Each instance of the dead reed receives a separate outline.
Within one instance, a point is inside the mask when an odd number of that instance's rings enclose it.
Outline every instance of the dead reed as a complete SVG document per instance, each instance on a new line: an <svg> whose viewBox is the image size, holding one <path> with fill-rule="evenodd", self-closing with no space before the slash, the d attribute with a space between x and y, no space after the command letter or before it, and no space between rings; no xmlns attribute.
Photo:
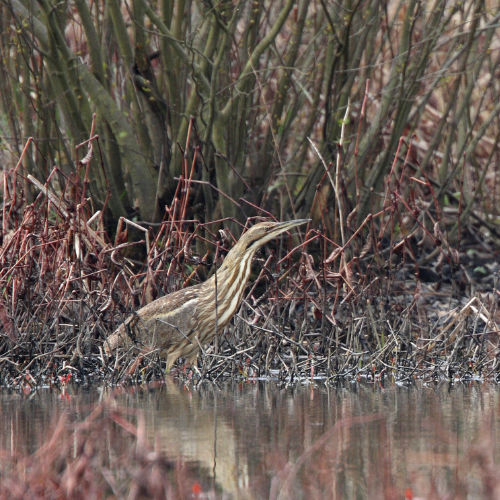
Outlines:
<svg viewBox="0 0 500 500"><path fill-rule="evenodd" d="M197 372L202 378L271 376L292 380L298 377L391 378L409 382L417 378L472 378L495 379L498 375L498 317L494 262L483 262L492 272L482 276L475 273L482 254L493 248L485 242L477 243L470 227L462 228L461 249L453 248L444 229L455 221L455 211L448 215L438 203L430 180L415 177L411 165L411 143L401 140L408 150L404 158L395 157L392 173L386 180L382 209L368 217L357 227L349 217L341 222L350 236L341 246L311 226L299 239L272 247L260 258L259 271L234 322L225 334L202 353ZM185 159L184 175L179 179L176 194L161 223L155 226L120 218L113 242L101 211L94 212L91 199L86 196L87 167L98 139L91 134L86 157L74 167L78 175L58 181L64 174L55 167L43 183L33 177L23 178L16 169L4 173L3 239L0 251L0 320L3 333L0 339L1 384L12 388L35 384L56 384L69 377L81 383L124 380L143 381L162 376L162 366L156 356L117 361L103 356L102 341L131 311L161 295L205 279L236 238L227 230L216 233L225 220L204 224L186 218L191 192L192 170ZM36 187L37 195L28 203L26 183ZM476 216L477 230L490 230L487 222ZM71 187L58 193L59 184Z"/></svg>
<svg viewBox="0 0 500 500"><path fill-rule="evenodd" d="M104 339L130 312L159 296L206 278L221 261L247 215L312 217L314 222L300 238L266 249L240 313L224 336L204 351L198 369L202 377L242 376L311 377L390 377L408 381L418 378L497 378L499 370L498 151L498 13L492 2L381 3L375 0L348 8L322 2L260 2L214 8L205 3L178 11L173 3L122 10L115 4L36 6L16 1L0 5L6 27L0 46L7 77L1 80L2 143L10 154L2 153L2 245L0 249L0 384L17 387L33 384L56 384L71 377L85 384L97 380L146 380L162 376L162 367L155 356L125 361L104 359L101 347Z"/></svg>

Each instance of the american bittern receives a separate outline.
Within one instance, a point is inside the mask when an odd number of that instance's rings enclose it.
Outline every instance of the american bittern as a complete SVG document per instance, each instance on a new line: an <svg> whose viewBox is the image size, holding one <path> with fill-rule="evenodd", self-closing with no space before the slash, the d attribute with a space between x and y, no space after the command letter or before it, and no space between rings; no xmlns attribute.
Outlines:
<svg viewBox="0 0 500 500"><path fill-rule="evenodd" d="M211 340L220 333L236 312L242 300L244 290L250 275L252 259L259 248L272 239L291 228L306 223L310 219L301 219L284 222L262 222L251 227L239 240L229 252L217 272L205 282L188 287L159 298L143 307L125 321L105 342L105 350L108 354L119 348L128 348L136 343L143 351L158 349L161 356L166 358L166 367L167 373L179 357L184 357L190 364L196 360L201 346Z"/></svg>

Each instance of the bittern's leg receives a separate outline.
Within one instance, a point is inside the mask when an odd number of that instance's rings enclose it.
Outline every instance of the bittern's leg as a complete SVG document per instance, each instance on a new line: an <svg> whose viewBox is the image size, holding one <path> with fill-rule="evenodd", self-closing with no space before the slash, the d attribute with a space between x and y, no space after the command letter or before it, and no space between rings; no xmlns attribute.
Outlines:
<svg viewBox="0 0 500 500"><path fill-rule="evenodd" d="M169 374L173 366L179 357L180 354L176 351L173 352L168 354L166 364L165 374Z"/></svg>

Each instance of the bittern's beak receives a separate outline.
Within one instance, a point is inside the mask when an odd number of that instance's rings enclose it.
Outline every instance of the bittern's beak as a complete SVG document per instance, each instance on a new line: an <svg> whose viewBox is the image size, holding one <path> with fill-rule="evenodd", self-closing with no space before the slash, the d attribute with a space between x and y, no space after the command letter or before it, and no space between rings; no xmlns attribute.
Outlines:
<svg viewBox="0 0 500 500"><path fill-rule="evenodd" d="M276 231L282 232L297 226L310 222L313 219L295 219L297 220L293 220L281 222L276 223L276 224L272 229L273 232Z"/></svg>

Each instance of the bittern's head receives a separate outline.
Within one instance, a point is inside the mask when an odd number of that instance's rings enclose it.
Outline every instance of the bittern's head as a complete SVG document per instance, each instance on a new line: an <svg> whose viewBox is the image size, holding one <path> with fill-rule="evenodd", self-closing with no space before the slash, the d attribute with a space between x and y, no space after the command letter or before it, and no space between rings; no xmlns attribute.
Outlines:
<svg viewBox="0 0 500 500"><path fill-rule="evenodd" d="M310 219L298 219L284 222L262 222L254 225L244 234L230 252L234 257L241 256L245 253L252 255L263 245L280 234L292 228L306 223L310 221Z"/></svg>

